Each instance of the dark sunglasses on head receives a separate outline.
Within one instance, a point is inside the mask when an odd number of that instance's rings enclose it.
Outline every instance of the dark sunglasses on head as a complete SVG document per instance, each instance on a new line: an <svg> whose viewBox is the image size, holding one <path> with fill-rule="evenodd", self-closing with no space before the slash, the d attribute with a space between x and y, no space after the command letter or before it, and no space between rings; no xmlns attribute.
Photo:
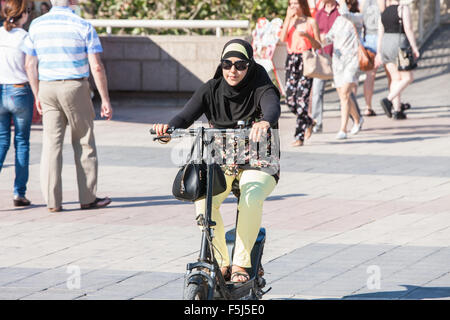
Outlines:
<svg viewBox="0 0 450 320"><path fill-rule="evenodd" d="M236 70L241 71L246 70L248 67L249 65L249 61L239 60L233 63L232 61L228 60L221 60L221 64L222 68L226 70L230 70L234 64Z"/></svg>

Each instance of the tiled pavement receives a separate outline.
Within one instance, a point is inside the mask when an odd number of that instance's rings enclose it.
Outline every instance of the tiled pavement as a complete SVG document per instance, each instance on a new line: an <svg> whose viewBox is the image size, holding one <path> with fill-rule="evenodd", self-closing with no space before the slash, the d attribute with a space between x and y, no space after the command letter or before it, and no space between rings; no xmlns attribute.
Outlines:
<svg viewBox="0 0 450 320"><path fill-rule="evenodd" d="M403 95L413 106L406 121L395 121L386 117L377 103L385 94L386 79L382 76L376 81L375 110L380 116L366 119L362 133L345 141L336 141L334 137L339 123L338 100L333 90L326 93L324 133L314 134L303 148L289 147L295 121L284 105L281 121L282 153L282 172L279 184L265 203L263 221L268 233L263 261L268 285L273 288L264 298L271 299L450 299L450 93L447 86L450 81L450 26L441 29L426 47L415 81ZM14 209L11 192L14 173L13 151L9 152L0 180L0 299L181 299L184 265L195 260L198 253L200 234L194 222L194 206L176 201L171 195L171 183L177 168L173 163L177 148L153 143L148 133L149 124L170 118L185 101L185 97L162 97L116 96L113 101L116 120L95 122L100 165L98 195L110 195L114 201L107 209L96 211L79 211L73 157L68 132L64 149L64 212L51 214L45 208L39 185L39 164L42 127L33 125L29 190L27 194L34 204L30 209ZM234 222L235 200L231 197L222 205L225 222L229 228ZM363 106L360 86L358 101Z"/></svg>

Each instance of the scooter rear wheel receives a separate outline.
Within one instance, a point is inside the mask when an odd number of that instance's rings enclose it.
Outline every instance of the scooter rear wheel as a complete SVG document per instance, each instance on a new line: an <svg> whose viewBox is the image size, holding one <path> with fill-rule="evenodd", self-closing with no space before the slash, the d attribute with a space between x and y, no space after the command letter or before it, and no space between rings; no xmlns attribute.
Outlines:
<svg viewBox="0 0 450 320"><path fill-rule="evenodd" d="M200 285L196 283L189 283L185 289L184 294L184 300L207 300L208 298L208 286L204 283L200 284Z"/></svg>

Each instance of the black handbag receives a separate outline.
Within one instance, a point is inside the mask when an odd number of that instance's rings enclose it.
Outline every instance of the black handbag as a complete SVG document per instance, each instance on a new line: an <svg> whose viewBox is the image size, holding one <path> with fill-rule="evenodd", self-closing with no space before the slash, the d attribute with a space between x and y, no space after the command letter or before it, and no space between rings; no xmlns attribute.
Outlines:
<svg viewBox="0 0 450 320"><path fill-rule="evenodd" d="M414 69L418 67L417 62L414 56L412 48L408 40L408 44L407 47L402 47L401 42L399 45L399 49L398 53L397 62L398 70L401 71L409 71ZM400 40L401 38L401 32L403 23L402 18L400 15L399 19L400 23L399 34Z"/></svg>
<svg viewBox="0 0 450 320"><path fill-rule="evenodd" d="M199 130L197 137L192 146L191 151L187 159L186 164L181 167L176 176L172 188L172 194L179 200L193 202L198 200L206 196L207 180L207 165L203 159L203 155L201 162L192 159L195 146L203 134L203 130ZM213 196L221 193L226 190L226 181L224 173L220 166L215 163L210 164L213 168ZM199 146L200 147L203 151L203 145Z"/></svg>
<svg viewBox="0 0 450 320"><path fill-rule="evenodd" d="M397 62L399 71L407 71L415 69L418 66L413 54L413 52L411 46L410 46L406 48L399 48L398 57Z"/></svg>

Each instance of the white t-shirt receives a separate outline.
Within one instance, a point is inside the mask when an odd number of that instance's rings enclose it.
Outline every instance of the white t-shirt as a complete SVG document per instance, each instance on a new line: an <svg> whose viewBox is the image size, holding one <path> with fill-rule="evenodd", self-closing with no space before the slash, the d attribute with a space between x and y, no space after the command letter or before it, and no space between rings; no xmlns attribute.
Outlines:
<svg viewBox="0 0 450 320"><path fill-rule="evenodd" d="M28 82L28 78L25 69L25 53L19 48L27 34L25 30L21 28L15 28L8 32L4 27L0 27L0 84L19 84Z"/></svg>

